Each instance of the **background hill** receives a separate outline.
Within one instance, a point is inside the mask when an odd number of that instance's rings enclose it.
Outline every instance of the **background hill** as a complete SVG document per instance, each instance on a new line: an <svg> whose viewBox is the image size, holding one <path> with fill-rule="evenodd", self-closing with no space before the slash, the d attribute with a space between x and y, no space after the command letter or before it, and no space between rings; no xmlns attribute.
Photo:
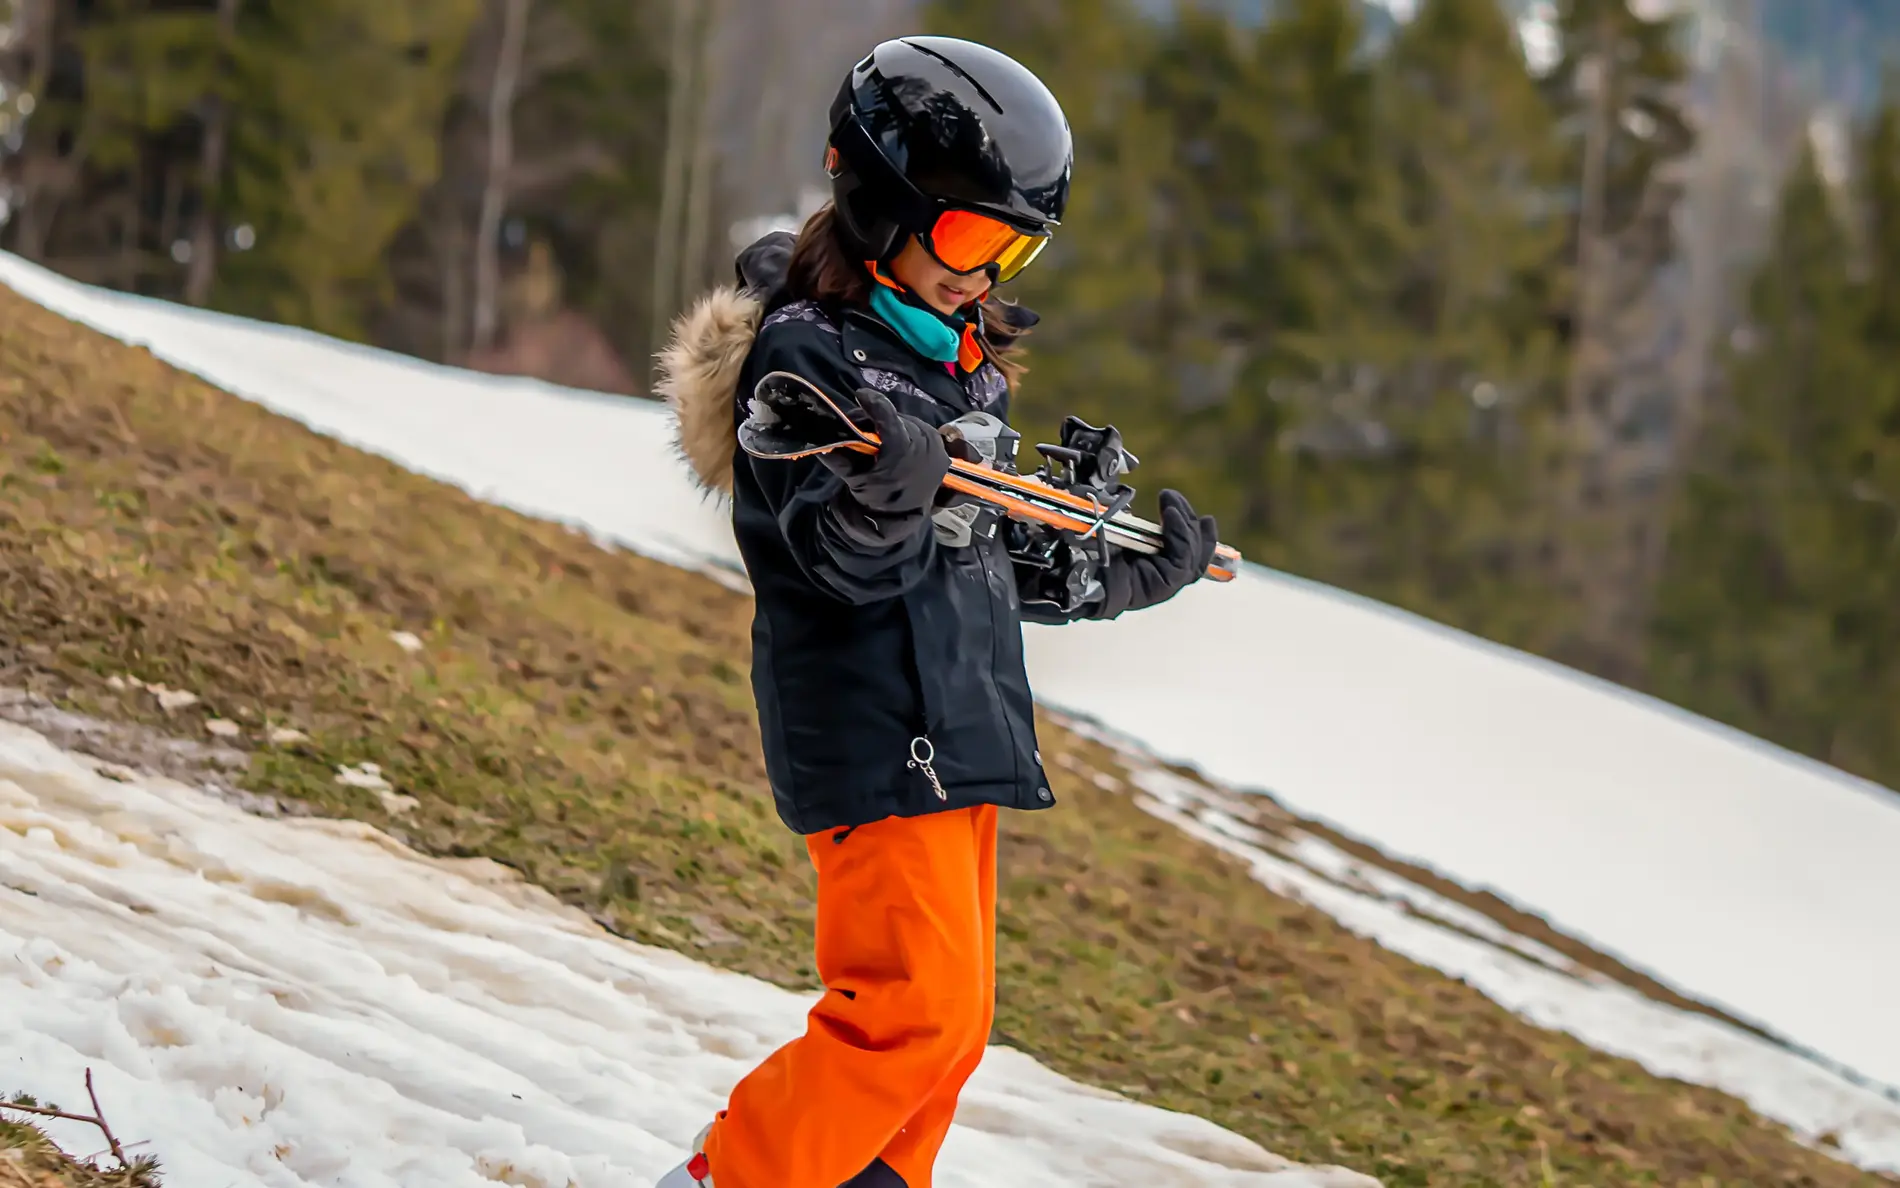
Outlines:
<svg viewBox="0 0 1900 1188"><path fill-rule="evenodd" d="M67 1096L91 1048L62 1041L70 993L33 971L70 968L91 987L132 975L122 951L50 916L124 890L46 839L106 862L145 846L217 865L229 842L172 850L137 789L112 790L146 768L207 785L255 813L357 818L439 858L499 860L608 929L803 990L810 887L795 842L770 820L743 677L747 602L719 561L731 542L716 509L697 505L651 407L430 367L287 330L77 289L0 257L8 283L244 392L241 400L0 289L5 315L0 534L10 580L0 590L10 717L116 763L120 775L57 788L17 756L5 820L7 919L35 921L3 943L33 947L0 992L21 997L0 1051L48 1051L36 1094ZM1258 793L1238 796L1085 723L1044 716L1061 811L1012 822L1006 847L999 1040L1080 1081L1219 1122L1296 1160L1345 1164L1393 1183L1681 1180L1879 1182L1784 1134L1875 1167L1900 1164L1900 1105L1505 899L1407 862ZM1840 1029L1857 1019L1851 995L1878 984L1840 930L1880 926L1881 890L1841 876L1897 817L1853 784L1346 598L1253 573L1170 622L1174 648L1084 649L1187 711L1197 702L1170 674L1177 658L1229 653L1182 633L1221 627L1208 608L1274 605L1272 632L1327 643L1331 667L1283 650L1272 677L1319 710L1318 726L1255 709L1232 734L1278 740L1266 754L1324 763L1336 792L1380 789L1388 825L1434 807L1445 837L1487 822L1490 852L1576 875L1627 923L1685 929L1683 951L1755 960L1745 990L1792 991L1776 1024ZM1375 704L1334 699L1356 637L1389 680L1342 682L1374 694L1423 662L1445 706L1568 704L1597 725L1585 733L1546 712L1552 731L1679 789L1682 757L1747 793L1762 835L1660 825L1633 834L1599 781L1518 774L1510 742L1451 744L1466 760L1431 791L1346 770L1325 740L1357 722L1399 757L1418 745ZM1637 876L1606 888L1603 869L1641 870L1620 846L1658 842L1732 879L1732 896L1640 900ZM183 1054L132 1079L183 1107L227 1092L224 1074ZM336 895L319 865L303 882L262 879L255 892L329 928ZM1039 687L1078 673L1097 694L1115 690L1046 648L1085 629L1032 640ZM224 989L160 976L156 992L223 1009ZM1882 1052L1879 1000L1848 1050L1868 1059ZM1754 941L1739 949L1714 927L1748 914ZM1460 781L1499 801L1492 812L1447 797ZM115 908L111 935L140 936L141 912ZM1816 993L1816 955L1845 970ZM619 540L703 574L599 545ZM1733 908L1753 894L1775 914ZM1300 779L1298 801L1327 792Z"/></svg>

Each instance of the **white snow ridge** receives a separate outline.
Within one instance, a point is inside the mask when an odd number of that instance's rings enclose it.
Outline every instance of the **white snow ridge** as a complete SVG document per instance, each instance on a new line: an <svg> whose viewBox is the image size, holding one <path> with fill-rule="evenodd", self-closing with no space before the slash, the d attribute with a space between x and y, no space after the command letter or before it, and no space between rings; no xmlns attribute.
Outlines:
<svg viewBox="0 0 1900 1188"><path fill-rule="evenodd" d="M252 1186L645 1188L682 1156L682 1149L752 1063L801 1030L811 998L619 939L491 862L426 859L360 822L255 817L204 792L161 777L140 777L61 750L35 731L0 721L0 1088L76 1104L89 1066L108 1117L123 1142L149 1140L171 1184L193 1188ZM1295 1166L1212 1124L1069 1082L1016 1051L993 1047L966 1094L936 1178L946 1188L1139 1185L1143 1188L1376 1188L1376 1181L1349 1171ZM81 1155L100 1145L89 1128L55 1122L54 1138Z"/></svg>

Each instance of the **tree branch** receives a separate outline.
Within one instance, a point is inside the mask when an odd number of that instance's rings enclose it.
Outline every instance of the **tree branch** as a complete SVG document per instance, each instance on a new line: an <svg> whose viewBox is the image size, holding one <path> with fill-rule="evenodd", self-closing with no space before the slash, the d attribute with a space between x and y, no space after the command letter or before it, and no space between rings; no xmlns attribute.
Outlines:
<svg viewBox="0 0 1900 1188"><path fill-rule="evenodd" d="M693 124L687 111L695 93L695 71L698 55L694 52L699 0L671 0L671 48L667 58L668 94L660 209L655 228L654 264L649 353L660 349L675 309L680 256L680 231L690 153L688 141Z"/></svg>
<svg viewBox="0 0 1900 1188"><path fill-rule="evenodd" d="M191 249L183 296L187 305L202 306L208 302L216 275L222 210L216 196L221 188L225 165L230 111L223 95L214 90L208 97L199 164L199 204L190 241ZM228 58L236 31L238 0L219 0L217 14L218 50L219 64L214 75L221 81L229 69Z"/></svg>
<svg viewBox="0 0 1900 1188"><path fill-rule="evenodd" d="M95 1113L91 1116L76 1114L48 1107L32 1106L0 1101L0 1110L9 1110L89 1124L99 1129L107 1140L110 1152L118 1162L121 1168L129 1170L131 1166L125 1155L124 1149L106 1121L93 1082L92 1071L89 1067L85 1073L84 1082Z"/></svg>

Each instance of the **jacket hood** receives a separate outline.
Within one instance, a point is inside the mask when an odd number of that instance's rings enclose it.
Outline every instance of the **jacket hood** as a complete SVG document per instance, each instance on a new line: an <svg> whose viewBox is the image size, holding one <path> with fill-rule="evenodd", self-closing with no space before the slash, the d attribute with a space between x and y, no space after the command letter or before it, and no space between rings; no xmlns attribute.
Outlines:
<svg viewBox="0 0 1900 1188"><path fill-rule="evenodd" d="M704 490L722 496L731 495L736 441L734 415L737 388L764 309L760 300L729 284L706 294L674 322L670 339L659 355L655 391L666 400L675 423L674 446Z"/></svg>
<svg viewBox="0 0 1900 1188"><path fill-rule="evenodd" d="M766 235L742 252L735 263L738 284L721 286L704 295L673 322L668 343L658 354L658 376L654 391L666 401L675 423L674 446L704 490L724 497L731 496L736 440L734 415L738 384L767 305L780 297L795 237L781 230Z"/></svg>

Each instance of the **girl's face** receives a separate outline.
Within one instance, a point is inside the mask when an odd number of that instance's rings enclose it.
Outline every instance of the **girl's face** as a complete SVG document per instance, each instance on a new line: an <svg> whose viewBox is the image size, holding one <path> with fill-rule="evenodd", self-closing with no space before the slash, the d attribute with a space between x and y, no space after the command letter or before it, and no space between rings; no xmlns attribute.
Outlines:
<svg viewBox="0 0 1900 1188"><path fill-rule="evenodd" d="M938 312L948 315L955 314L963 307L982 298L990 287L989 275L985 270L962 276L945 268L935 260L913 235L890 265L892 276Z"/></svg>

